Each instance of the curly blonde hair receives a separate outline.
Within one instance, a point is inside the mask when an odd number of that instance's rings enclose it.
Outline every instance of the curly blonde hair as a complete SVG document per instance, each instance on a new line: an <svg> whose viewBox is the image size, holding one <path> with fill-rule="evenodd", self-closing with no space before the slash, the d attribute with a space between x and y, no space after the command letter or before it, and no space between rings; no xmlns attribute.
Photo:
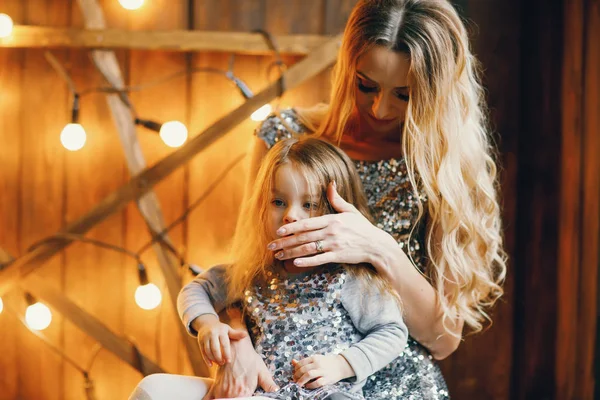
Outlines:
<svg viewBox="0 0 600 400"><path fill-rule="evenodd" d="M443 322L449 332L448 321L461 317L474 332L482 331L484 320L491 321L487 311L503 293L502 285L506 274L506 257L504 253L496 168L493 147L488 132L484 94L478 74L479 65L470 50L467 32L455 9L447 0L362 0L355 6L346 27L338 60L334 69L330 104L298 111L299 117L309 130L339 143L342 135L356 126L352 123L356 91L356 67L359 57L376 46L408 54L410 58L409 82L410 90L407 111L402 130L402 145L410 180L414 188L424 192L428 199L426 212L419 203L420 217L427 216L427 250L429 263L426 274L437 292L444 313Z"/></svg>

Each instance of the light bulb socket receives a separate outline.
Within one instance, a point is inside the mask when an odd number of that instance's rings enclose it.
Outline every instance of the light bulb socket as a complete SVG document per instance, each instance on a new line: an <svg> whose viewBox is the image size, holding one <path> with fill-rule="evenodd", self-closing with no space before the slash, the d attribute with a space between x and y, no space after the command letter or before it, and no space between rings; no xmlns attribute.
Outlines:
<svg viewBox="0 0 600 400"><path fill-rule="evenodd" d="M79 119L80 103L80 98L79 94L75 93L74 96L73 100L72 113L71 122L75 124L78 123Z"/></svg>
<svg viewBox="0 0 600 400"><path fill-rule="evenodd" d="M249 88L247 84L240 79L232 75L228 77L235 85L238 89L244 98L247 100L253 97L254 95L250 88Z"/></svg>
<svg viewBox="0 0 600 400"><path fill-rule="evenodd" d="M188 268L192 273L192 274L196 276L202 273L203 271L200 267L194 264L188 264Z"/></svg>
<svg viewBox="0 0 600 400"><path fill-rule="evenodd" d="M138 264L138 275L139 281L141 286L147 285L149 282L147 272L144 264L139 263L141 264Z"/></svg>
<svg viewBox="0 0 600 400"><path fill-rule="evenodd" d="M29 292L25 292L25 299L28 306L30 306L36 303L37 303L37 301Z"/></svg>
<svg viewBox="0 0 600 400"><path fill-rule="evenodd" d="M146 128L156 132L160 132L162 126L163 125L155 121L137 118L135 118L134 122L136 125L140 125Z"/></svg>

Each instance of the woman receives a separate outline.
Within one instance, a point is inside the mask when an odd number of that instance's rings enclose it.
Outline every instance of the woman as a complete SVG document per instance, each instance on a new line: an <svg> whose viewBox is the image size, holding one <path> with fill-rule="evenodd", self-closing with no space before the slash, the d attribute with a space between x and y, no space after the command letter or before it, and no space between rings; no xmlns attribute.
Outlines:
<svg viewBox="0 0 600 400"><path fill-rule="evenodd" d="M501 295L506 269L502 238L495 165L487 129L483 92L477 74L477 63L469 48L467 32L455 10L447 0L361 0L355 7L347 24L338 61L334 69L330 104L304 110L291 110L269 118L258 131L251 177L269 147L281 138L301 134L313 134L339 145L356 162L376 225L370 223L334 193L329 200L338 213L282 226L280 236L268 247L279 260L294 259L295 266L306 267L328 263L371 263L402 297L404 318L411 337L403 354L386 368L371 377L365 388L365 398L387 392L389 398L448 398L446 386L435 359L443 359L457 349L465 323L474 332L481 331L489 309ZM247 338L232 341L231 353L217 374L214 390L215 397L233 397L253 393L257 384L267 390L275 388L272 379ZM185 287L178 299L183 322L193 332L202 329L193 313L193 294ZM201 346L210 341L211 333L203 331L198 340ZM244 337L232 329L232 337Z"/></svg>

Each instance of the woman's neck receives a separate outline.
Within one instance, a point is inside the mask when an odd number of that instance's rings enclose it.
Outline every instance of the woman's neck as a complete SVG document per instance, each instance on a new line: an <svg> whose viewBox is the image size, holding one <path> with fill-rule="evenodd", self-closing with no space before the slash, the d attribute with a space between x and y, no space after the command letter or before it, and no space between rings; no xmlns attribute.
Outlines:
<svg viewBox="0 0 600 400"><path fill-rule="evenodd" d="M342 136L340 146L352 159L364 161L371 161L384 160L394 158L398 159L402 157L402 145L400 141L389 141L384 139L374 138L369 139L369 140L357 138L350 134L346 134Z"/></svg>
<svg viewBox="0 0 600 400"><path fill-rule="evenodd" d="M340 146L350 157L356 160L371 161L383 160L402 157L402 152L401 131L395 129L388 132L381 132L376 134L372 132L365 131L365 127L361 125L360 120L357 116L353 116L347 125L347 129L341 139Z"/></svg>

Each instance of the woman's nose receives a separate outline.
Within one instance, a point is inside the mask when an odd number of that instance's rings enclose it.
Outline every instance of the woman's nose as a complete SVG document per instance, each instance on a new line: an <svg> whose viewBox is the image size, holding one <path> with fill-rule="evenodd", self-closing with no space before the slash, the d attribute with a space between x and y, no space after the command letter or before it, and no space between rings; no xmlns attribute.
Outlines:
<svg viewBox="0 0 600 400"><path fill-rule="evenodd" d="M372 113L375 118L384 120L386 119L390 119L392 113L390 101L388 96L380 92L375 98L373 104L372 109Z"/></svg>

